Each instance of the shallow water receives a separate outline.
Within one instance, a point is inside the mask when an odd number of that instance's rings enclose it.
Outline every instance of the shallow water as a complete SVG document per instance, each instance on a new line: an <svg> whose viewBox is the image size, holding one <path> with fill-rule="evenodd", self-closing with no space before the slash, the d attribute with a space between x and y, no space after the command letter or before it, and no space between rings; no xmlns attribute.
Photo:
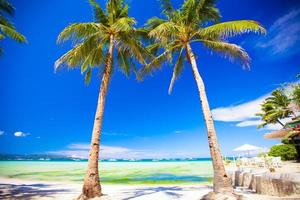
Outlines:
<svg viewBox="0 0 300 200"><path fill-rule="evenodd" d="M210 183L212 180L213 172L211 164L211 161L183 161L179 162L100 162L100 175L102 183L117 184L195 184ZM0 161L0 176L21 179L64 182L69 182L76 183L83 181L84 174L87 166L87 162L63 162L45 161L41 162L37 161Z"/></svg>

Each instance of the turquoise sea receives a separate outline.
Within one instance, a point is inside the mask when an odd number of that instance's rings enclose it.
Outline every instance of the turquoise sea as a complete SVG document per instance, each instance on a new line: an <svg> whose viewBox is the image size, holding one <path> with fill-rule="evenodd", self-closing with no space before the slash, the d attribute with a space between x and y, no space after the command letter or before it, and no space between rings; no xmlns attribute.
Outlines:
<svg viewBox="0 0 300 200"><path fill-rule="evenodd" d="M158 161L130 162L131 161L123 162L100 162L100 175L102 183L113 184L196 184L211 183L212 181L213 171L211 161L207 160L201 161L172 161L168 162ZM64 161L0 161L0 183L1 181L1 177L6 177L19 179L48 181L78 183L82 182L86 168L88 162Z"/></svg>

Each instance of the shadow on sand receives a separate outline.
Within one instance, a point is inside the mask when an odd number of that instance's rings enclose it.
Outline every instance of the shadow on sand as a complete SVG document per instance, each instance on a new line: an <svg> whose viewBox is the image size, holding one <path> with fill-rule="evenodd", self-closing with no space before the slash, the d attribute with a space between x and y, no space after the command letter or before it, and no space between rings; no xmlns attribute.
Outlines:
<svg viewBox="0 0 300 200"><path fill-rule="evenodd" d="M28 199L42 197L53 197L53 194L70 192L70 190L61 189L51 188L51 185L43 184L21 184L17 185L13 184L0 184L0 199Z"/></svg>
<svg viewBox="0 0 300 200"><path fill-rule="evenodd" d="M200 189L197 187L186 187L184 188L180 187L173 186L169 187L148 187L132 190L134 191L128 191L124 193L127 193L129 197L128 197L123 200L130 200L139 197L150 195L157 193L163 193L167 196L171 197L173 199L181 199L183 195L182 192L189 191L194 191ZM207 189L211 189L213 187L207 186Z"/></svg>

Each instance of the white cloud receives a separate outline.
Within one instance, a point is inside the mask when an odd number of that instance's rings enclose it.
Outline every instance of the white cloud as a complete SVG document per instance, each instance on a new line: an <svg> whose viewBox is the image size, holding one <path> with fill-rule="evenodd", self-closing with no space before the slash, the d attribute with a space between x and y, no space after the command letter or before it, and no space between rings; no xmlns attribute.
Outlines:
<svg viewBox="0 0 300 200"><path fill-rule="evenodd" d="M187 153L180 151L181 152L165 151L141 150L126 148L127 147L113 146L101 145L100 148L100 158L103 159L140 159L151 158L157 159L166 158L170 158L193 157L197 157L197 155L195 154ZM75 158L88 158L90 144L85 144L75 143L67 146L67 148L63 150L53 151L47 152L50 154L65 156Z"/></svg>
<svg viewBox="0 0 300 200"><path fill-rule="evenodd" d="M290 55L299 52L299 48L298 48L300 41L300 9L296 9L298 10L293 10L278 19L273 23L269 29L267 36L262 41L257 44L257 47L261 48L272 55L284 55L282 54Z"/></svg>
<svg viewBox="0 0 300 200"><path fill-rule="evenodd" d="M29 135L30 135L30 133L26 133L19 131L17 132L15 132L14 135L16 137L25 137Z"/></svg>
<svg viewBox="0 0 300 200"><path fill-rule="evenodd" d="M271 93L268 93L256 99L247 102L232 106L224 107L217 108L212 110L212 114L215 121L232 122L237 122L236 126L239 127L244 127L257 126L263 122L259 119L261 118L255 115L261 111L261 105L263 102ZM265 130L277 130L282 129L282 125L278 123L279 124L271 124L267 125L262 129ZM284 124L292 120L292 118L285 118L287 119L283 119L280 121ZM297 82L291 83L285 87L285 89L290 90L290 84L294 84L299 83L299 81L295 81Z"/></svg>
<svg viewBox="0 0 300 200"><path fill-rule="evenodd" d="M101 144L100 149L101 158L107 159L110 158L136 158L139 154L143 153L141 151L129 149L129 148L114 146L110 146L102 145ZM54 154L68 156L70 157L87 158L89 152L90 146L89 144L81 143L75 143L68 145L66 150L54 151L48 153Z"/></svg>
<svg viewBox="0 0 300 200"><path fill-rule="evenodd" d="M174 133L177 134L183 133L183 130L175 130Z"/></svg>
<svg viewBox="0 0 300 200"><path fill-rule="evenodd" d="M103 135L110 136L128 136L128 134L116 132L102 132Z"/></svg>
<svg viewBox="0 0 300 200"><path fill-rule="evenodd" d="M245 127L252 126L256 126L262 123L260 120L245 120L247 121L243 121L235 125L238 127Z"/></svg>
<svg viewBox="0 0 300 200"><path fill-rule="evenodd" d="M4 135L5 132L1 130L0 131L0 136Z"/></svg>
<svg viewBox="0 0 300 200"><path fill-rule="evenodd" d="M269 96L269 94L267 94L263 96L251 101L241 104L233 106L216 108L212 110L212 113L214 120L218 121L231 122L235 122L246 121L250 119L256 118L257 120L256 112L257 114L260 110L260 106L264 100L265 98Z"/></svg>
<svg viewBox="0 0 300 200"><path fill-rule="evenodd" d="M257 126L263 123L262 122L261 120L247 120L245 121L239 122L239 123L235 125L238 127L242 127ZM282 125L281 125L277 123L278 124L269 124L265 126L262 130L268 130L273 131L282 129ZM285 123L291 120L292 119L285 119L287 120L282 120L283 123Z"/></svg>
<svg viewBox="0 0 300 200"><path fill-rule="evenodd" d="M74 143L67 146L69 147L66 148L70 149L81 150L89 150L90 149L90 145L88 144Z"/></svg>

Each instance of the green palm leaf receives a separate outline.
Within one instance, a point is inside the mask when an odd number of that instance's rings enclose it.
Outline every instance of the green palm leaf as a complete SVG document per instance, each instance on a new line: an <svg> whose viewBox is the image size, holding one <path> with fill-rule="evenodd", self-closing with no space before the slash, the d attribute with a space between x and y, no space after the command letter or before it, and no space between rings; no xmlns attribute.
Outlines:
<svg viewBox="0 0 300 200"><path fill-rule="evenodd" d="M180 51L179 55L178 56L177 61L175 65L172 77L169 88L168 93L171 94L172 92L172 91L175 81L180 73L181 73L183 68L184 58L183 52L184 48L183 47Z"/></svg>
<svg viewBox="0 0 300 200"><path fill-rule="evenodd" d="M95 0L89 0L89 4L90 3L94 10L94 15L95 21L101 23L105 25L107 25L108 21L107 17L105 13L100 6Z"/></svg>
<svg viewBox="0 0 300 200"><path fill-rule="evenodd" d="M219 23L205 28L198 31L197 35L198 34L203 37L207 35L217 35L222 38L232 37L239 34L247 33L251 32L260 33L266 33L266 31L258 22L250 20L240 20L238 21L234 21Z"/></svg>
<svg viewBox="0 0 300 200"><path fill-rule="evenodd" d="M58 37L57 42L64 42L68 40L72 40L75 42L77 42L83 39L91 36L95 34L100 32L104 33L105 27L100 24L92 22L88 22L90 23L75 23L68 26L60 33Z"/></svg>
<svg viewBox="0 0 300 200"><path fill-rule="evenodd" d="M21 43L26 43L27 41L25 36L18 32L13 28L6 26L2 24L0 24L0 31L3 33L1 34L9 37Z"/></svg>
<svg viewBox="0 0 300 200"><path fill-rule="evenodd" d="M247 68L251 67L250 66L250 58L246 51L241 47L237 45L228 43L226 42L218 41L202 40L203 44L210 49L217 52L227 58L231 61L240 61L243 66Z"/></svg>

